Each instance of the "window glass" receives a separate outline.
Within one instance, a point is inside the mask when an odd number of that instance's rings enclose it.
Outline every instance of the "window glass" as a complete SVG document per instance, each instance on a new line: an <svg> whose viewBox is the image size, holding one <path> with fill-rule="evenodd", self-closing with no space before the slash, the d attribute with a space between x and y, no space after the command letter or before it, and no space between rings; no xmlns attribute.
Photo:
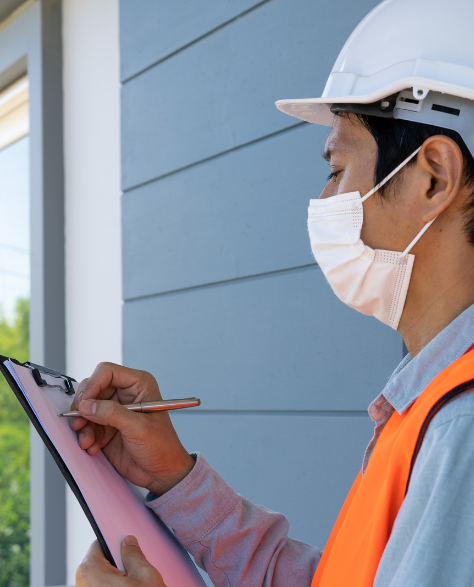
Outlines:
<svg viewBox="0 0 474 587"><path fill-rule="evenodd" d="M30 284L29 272L30 268L29 245L29 137L27 136L0 150L0 304L3 315L10 321L14 319L16 303L19 298L29 298Z"/></svg>

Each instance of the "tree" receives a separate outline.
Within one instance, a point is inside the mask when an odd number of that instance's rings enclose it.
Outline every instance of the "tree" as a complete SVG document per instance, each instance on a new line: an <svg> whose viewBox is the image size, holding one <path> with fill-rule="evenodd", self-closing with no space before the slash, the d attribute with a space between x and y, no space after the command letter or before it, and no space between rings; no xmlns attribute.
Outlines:
<svg viewBox="0 0 474 587"><path fill-rule="evenodd" d="M29 517L29 420L3 376L0 376L0 587L27 587L29 583L30 524ZM18 299L16 306L15 320L12 324L0 313L0 353L23 362L29 359L29 301L25 299Z"/></svg>

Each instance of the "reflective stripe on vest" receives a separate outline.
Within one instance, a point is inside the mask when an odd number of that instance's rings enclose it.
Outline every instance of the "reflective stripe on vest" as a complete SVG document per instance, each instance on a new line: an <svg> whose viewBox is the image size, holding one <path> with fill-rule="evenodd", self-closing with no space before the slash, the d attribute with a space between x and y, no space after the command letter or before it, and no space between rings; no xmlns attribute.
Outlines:
<svg viewBox="0 0 474 587"><path fill-rule="evenodd" d="M380 560L391 533L394 522L405 496L413 467L429 422L444 404L459 394L474 388L474 352L473 348L440 373L428 386L414 403L401 415L394 412L381 433L363 477L359 473L338 517L316 571L311 587L372 587Z"/></svg>

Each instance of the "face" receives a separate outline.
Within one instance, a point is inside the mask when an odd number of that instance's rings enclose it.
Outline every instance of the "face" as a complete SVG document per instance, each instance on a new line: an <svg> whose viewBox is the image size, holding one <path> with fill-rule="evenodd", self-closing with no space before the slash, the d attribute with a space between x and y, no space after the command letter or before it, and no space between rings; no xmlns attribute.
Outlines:
<svg viewBox="0 0 474 587"><path fill-rule="evenodd" d="M331 175L329 182L321 194L320 198L326 198L342 193L357 191L363 196L374 187L374 173L377 156L377 147L374 139L353 114L348 116L335 116L335 122L326 142L325 155L330 167ZM403 251L423 225L416 221L410 194L416 192L416 178L410 167L400 171L400 181L396 185L396 194L389 193L384 199L376 193L363 203L364 215L361 237L364 243L374 249Z"/></svg>

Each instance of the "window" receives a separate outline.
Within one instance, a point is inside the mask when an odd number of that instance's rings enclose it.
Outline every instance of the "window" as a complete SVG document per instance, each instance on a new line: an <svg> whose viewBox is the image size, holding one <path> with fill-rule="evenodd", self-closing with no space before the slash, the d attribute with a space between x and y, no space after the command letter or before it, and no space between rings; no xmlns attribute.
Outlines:
<svg viewBox="0 0 474 587"><path fill-rule="evenodd" d="M28 332L30 283L29 204L29 125L28 80L25 76L0 93L0 353L27 361L29 349L29 336ZM29 424L28 419L3 378L0 382L0 587L26 587L29 583Z"/></svg>

